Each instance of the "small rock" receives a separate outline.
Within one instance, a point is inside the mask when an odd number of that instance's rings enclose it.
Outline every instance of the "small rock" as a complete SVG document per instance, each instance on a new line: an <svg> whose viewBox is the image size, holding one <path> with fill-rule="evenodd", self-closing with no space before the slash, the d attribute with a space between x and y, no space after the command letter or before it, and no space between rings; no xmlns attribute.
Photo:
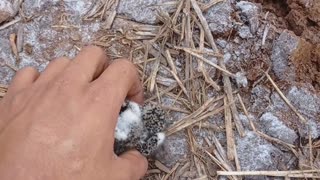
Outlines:
<svg viewBox="0 0 320 180"><path fill-rule="evenodd" d="M268 112L264 114L263 114L260 119L261 127L262 127L264 132L270 136L281 140L287 143L292 144L296 141L298 137L294 130L293 130L288 127L281 121L275 116L272 113Z"/></svg>
<svg viewBox="0 0 320 180"><path fill-rule="evenodd" d="M251 38L254 36L252 35L249 27L247 26L241 26L239 30L238 31L240 37L244 39Z"/></svg>
<svg viewBox="0 0 320 180"><path fill-rule="evenodd" d="M223 57L224 61L224 63L228 64L227 63L231 60L231 55L228 51L228 53L225 53Z"/></svg>
<svg viewBox="0 0 320 180"><path fill-rule="evenodd" d="M296 87L298 86L294 86L289 89L289 91L287 97L292 104L297 108L299 109L302 114L307 115L310 117L313 117L320 116L320 97L319 97L315 94L311 92L306 88L302 87L303 88Z"/></svg>
<svg viewBox="0 0 320 180"><path fill-rule="evenodd" d="M236 78L236 82L239 88L240 87L247 87L248 83L248 81L245 75L246 74L242 72L238 72L235 74Z"/></svg>
<svg viewBox="0 0 320 180"><path fill-rule="evenodd" d="M274 43L272 52L271 59L273 63L273 67L272 68L276 76L281 80L294 81L296 76L294 68L295 67L289 66L289 58L297 49L299 44L300 38L288 31L284 31Z"/></svg>
<svg viewBox="0 0 320 180"><path fill-rule="evenodd" d="M296 107L303 116L307 119L308 123L305 125L298 126L300 127L300 132L302 137L308 138L309 133L310 133L312 138L314 139L319 137L320 135L320 121L316 121L319 120L320 114L320 97L319 97L314 93L313 93L306 88L304 87L300 88L296 86L292 86L289 90L287 97L294 107Z"/></svg>
<svg viewBox="0 0 320 180"><path fill-rule="evenodd" d="M209 9L205 15L205 17L209 25L210 30L211 30L214 35L224 34L228 32L232 29L233 25L231 14L233 12L233 8L232 8L230 3L228 2L222 2L213 6Z"/></svg>
<svg viewBox="0 0 320 180"><path fill-rule="evenodd" d="M238 58L241 54L240 49L239 51L238 49L234 51L234 53Z"/></svg>
<svg viewBox="0 0 320 180"><path fill-rule="evenodd" d="M120 0L118 8L118 13L126 16L138 22L150 24L155 24L159 22L157 9L161 8L164 12L168 12L172 9L168 6L159 6L159 5L164 3L168 1L169 0Z"/></svg>
<svg viewBox="0 0 320 180"><path fill-rule="evenodd" d="M10 1L6 0L1 0L0 3L0 24L5 21L8 20L8 19L13 17L15 13L13 5Z"/></svg>
<svg viewBox="0 0 320 180"><path fill-rule="evenodd" d="M241 10L242 13L240 14L244 17L243 18L244 21L249 23L250 25L250 29L252 34L255 34L257 31L259 27L259 17L258 19L261 9L257 4L245 1L241 1L236 4L236 7Z"/></svg>
<svg viewBox="0 0 320 180"><path fill-rule="evenodd" d="M167 137L167 138L164 142L164 144L159 148L155 154L156 158L157 159L161 162L168 167L171 167L176 164L179 160L184 158L187 156L188 152L188 144L187 140L184 136L183 134L177 134Z"/></svg>
<svg viewBox="0 0 320 180"><path fill-rule="evenodd" d="M307 124L299 123L300 119L298 117L288 106L279 95L279 94L275 92L271 96L272 105L266 109L274 114L279 117L290 119L286 124L291 124L295 126L298 124L299 132L301 137L308 139L309 133L311 134L312 139L316 139L316 138L320 137L320 124L319 120L320 114L320 97L308 90L307 85L303 87L292 86L289 90L285 95L291 103L301 114L307 121Z"/></svg>
<svg viewBox="0 0 320 180"><path fill-rule="evenodd" d="M264 112L268 106L269 106L271 101L270 99L270 95L271 91L266 87L262 85L257 85L259 86L254 87L251 92L250 102L252 103L252 108L253 112Z"/></svg>
<svg viewBox="0 0 320 180"><path fill-rule="evenodd" d="M221 38L217 39L217 45L221 47L221 48L225 48L227 44L227 41L223 39L219 39Z"/></svg>
<svg viewBox="0 0 320 180"><path fill-rule="evenodd" d="M277 170L278 161L279 161L284 154L270 143L263 139L253 132L249 131L244 138L237 138L237 151L242 171L243 170Z"/></svg>
<svg viewBox="0 0 320 180"><path fill-rule="evenodd" d="M306 138L304 139L308 139L309 137L309 133L312 139L316 139L320 137L320 125L319 121L317 124L318 118L317 120L309 119L307 123L300 126L299 125L299 130L301 137Z"/></svg>

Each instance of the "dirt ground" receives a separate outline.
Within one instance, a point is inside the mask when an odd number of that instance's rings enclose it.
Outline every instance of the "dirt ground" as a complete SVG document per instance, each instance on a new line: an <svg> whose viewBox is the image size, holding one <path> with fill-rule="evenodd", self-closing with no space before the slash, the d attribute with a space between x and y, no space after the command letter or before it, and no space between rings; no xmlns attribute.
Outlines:
<svg viewBox="0 0 320 180"><path fill-rule="evenodd" d="M5 95L7 86L17 70L26 66L33 66L42 71L50 61L61 56L74 57L84 45L93 44L103 47L111 59L124 57L136 64L145 87L146 103L160 105L166 112L168 128L166 141L150 159L150 166L145 179L264 179L301 178L320 178L320 0L314 0L185 0L1 0L0 5L0 98Z"/></svg>

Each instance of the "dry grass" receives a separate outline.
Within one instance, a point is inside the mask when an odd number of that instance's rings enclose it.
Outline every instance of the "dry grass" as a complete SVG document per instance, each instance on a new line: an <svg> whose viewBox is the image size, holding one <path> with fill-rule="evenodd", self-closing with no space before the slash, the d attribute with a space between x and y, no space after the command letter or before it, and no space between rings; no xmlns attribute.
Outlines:
<svg viewBox="0 0 320 180"><path fill-rule="evenodd" d="M302 157L298 147L267 135L256 128L240 95L231 83L230 78L235 78L234 74L227 69L222 60L223 55L216 46L215 41L211 34L208 24L202 12L223 0L213 0L206 4L200 4L194 0L180 0L176 5L176 11L170 15L159 10L159 18L162 22L162 26L156 26L133 23L132 28L124 33L124 37L134 42L143 52L143 56L132 61L137 65L146 89L151 95L146 99L146 103L160 104L167 112L181 112L187 115L177 120L166 130L169 136L178 132L184 132L188 139L191 153L186 160L180 162L171 168L169 168L157 161L152 165L145 179L179 179L183 177L194 176L198 179L214 179L218 175L225 175L230 179L241 179L241 176L252 175L260 175L291 177L317 177L316 171L304 172L297 171L293 172L251 172L241 171L234 137L236 133L245 136L245 132L240 120L238 110L243 111L248 118L252 129L257 135L273 143L279 144L289 150L299 158L309 159L309 168L317 157L313 157L312 150L319 144L311 144L310 153L313 158ZM218 139L213 136L213 142L206 138L207 147L203 147L199 145L193 133L193 128L203 129L214 132L227 132L227 144L226 149L221 145ZM224 113L225 127L216 127L205 120L219 113ZM167 97L174 99L174 103L169 106L163 104L163 99ZM208 91L217 91L220 96L207 97ZM212 76L206 67L214 68L219 72ZM179 58L184 60L183 66L178 68L176 62ZM289 106L299 117L303 121L302 117L289 102ZM219 168L218 174L212 172L212 164ZM258 83L266 77L270 80L269 74L262 74L261 78ZM209 58L214 58L218 59L218 64L212 63ZM219 86L215 81L223 81L223 87ZM235 102L241 103L241 110L236 107ZM274 81L270 81L276 90L277 86ZM281 96L287 102L286 96ZM105 40L102 44L109 44ZM205 49L210 47L211 51Z"/></svg>
<svg viewBox="0 0 320 180"><path fill-rule="evenodd" d="M319 177L319 171L315 170L313 162L320 158L320 141L314 143L309 140L309 156L302 155L298 147L267 135L263 133L256 128L240 95L231 83L230 78L235 78L234 74L227 69L222 59L223 55L217 47L211 33L207 22L202 12L224 0L212 0L205 4L200 4L194 0L181 0L176 4L176 11L170 15L159 10L159 18L162 22L162 26L140 24L126 20L126 29L116 33L105 34L96 40L94 44L107 48L117 41L131 45L130 59L138 66L146 92L153 94L146 99L146 103L160 104L168 113L175 111L187 114L169 127L166 133L170 135L180 132L184 132L188 138L189 147L191 153L185 161L181 161L170 169L158 161L152 164L145 179L179 179L183 177L195 176L199 179L214 179L221 174L231 179L241 179L241 176L253 175L258 176L271 176L313 178ZM281 145L293 153L301 162L305 159L303 166L305 171L275 172L264 171L252 172L241 171L241 167L238 158L235 141L235 134L238 133L241 137L245 136L244 128L239 118L239 110L242 110L249 120L251 129L267 141ZM115 21L122 21L121 16L116 15L116 10L119 0L104 0L92 5L84 17L85 20L106 19L105 30L110 29ZM223 147L212 132L212 142L207 138L203 138L206 143L205 147L199 145L193 133L193 128L203 129L214 132L226 132L227 140L227 148ZM303 122L307 122L291 104L268 74L264 74L260 80L266 77L297 116ZM219 113L224 113L225 127L215 127L206 120ZM164 96L175 100L170 106L162 104ZM0 84L0 99L5 95L7 87ZM221 95L213 97L208 97L207 93L213 91ZM214 68L218 71L213 77L207 67ZM181 67L177 67L179 58L185 60ZM218 59L218 64L213 63L208 58L214 58ZM216 167L217 173L212 173L212 166ZM217 81L223 82L223 87L218 86ZM117 54L108 54L116 59ZM236 106L236 101L241 105L241 109ZM139 51L142 56L134 56ZM212 51L205 50L206 46Z"/></svg>

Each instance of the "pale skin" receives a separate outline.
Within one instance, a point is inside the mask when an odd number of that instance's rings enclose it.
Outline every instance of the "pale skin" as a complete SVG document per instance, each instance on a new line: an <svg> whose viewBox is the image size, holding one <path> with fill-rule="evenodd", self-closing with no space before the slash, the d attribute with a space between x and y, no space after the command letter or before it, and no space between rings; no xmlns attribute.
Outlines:
<svg viewBox="0 0 320 180"><path fill-rule="evenodd" d="M73 60L65 58L59 58L50 62L47 68L40 74L35 68L28 67L18 71L11 83L5 96L0 102L0 180L7 180L95 180L124 180L139 179L143 177L147 170L148 164L146 159L137 151L132 150L116 157L113 150L114 140L114 130L121 105L126 98L143 104L143 89L134 65L127 60L121 59L110 62L107 58L102 49L92 46L84 48Z"/></svg>

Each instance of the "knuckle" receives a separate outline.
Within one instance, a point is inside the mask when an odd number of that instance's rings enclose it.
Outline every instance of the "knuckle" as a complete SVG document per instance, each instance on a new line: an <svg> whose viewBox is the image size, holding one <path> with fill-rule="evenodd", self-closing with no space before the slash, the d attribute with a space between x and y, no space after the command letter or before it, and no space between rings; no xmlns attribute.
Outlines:
<svg viewBox="0 0 320 180"><path fill-rule="evenodd" d="M118 59L114 61L113 64L114 65L121 67L122 68L118 68L120 69L124 72L122 73L127 73L135 75L137 75L137 71L135 65L128 60L126 59Z"/></svg>
<svg viewBox="0 0 320 180"><path fill-rule="evenodd" d="M25 67L19 70L16 74L16 76L25 75L25 74L34 73L38 73L37 69L33 67L29 66Z"/></svg>
<svg viewBox="0 0 320 180"><path fill-rule="evenodd" d="M15 95L11 97L11 107L16 108L17 108L23 105L24 103L24 101L25 97L23 93L19 93L15 94Z"/></svg>
<svg viewBox="0 0 320 180"><path fill-rule="evenodd" d="M52 65L58 63L65 63L70 62L70 59L66 57L62 57L55 59L50 62L49 65Z"/></svg>
<svg viewBox="0 0 320 180"><path fill-rule="evenodd" d="M70 62L69 61L71 60L69 58L65 57L62 57L58 58L50 62L64 61Z"/></svg>
<svg viewBox="0 0 320 180"><path fill-rule="evenodd" d="M103 53L104 55L104 50L100 47L93 45L88 46L84 47L81 51L93 51L99 53Z"/></svg>

